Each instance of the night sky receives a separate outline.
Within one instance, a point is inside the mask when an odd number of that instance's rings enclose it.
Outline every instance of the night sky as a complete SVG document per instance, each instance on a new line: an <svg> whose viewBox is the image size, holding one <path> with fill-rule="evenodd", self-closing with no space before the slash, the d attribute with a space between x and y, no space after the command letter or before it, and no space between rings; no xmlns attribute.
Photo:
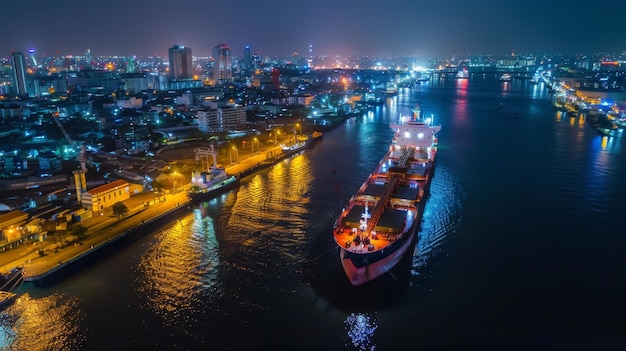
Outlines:
<svg viewBox="0 0 626 351"><path fill-rule="evenodd" d="M189 46L194 56L210 56L212 47L223 42L231 47L233 56L242 56L244 45L250 45L253 52L272 57L285 57L297 52L304 56L311 44L315 55L367 56L372 55L414 55L435 56L446 55L530 53L536 54L619 53L626 49L626 33L623 22L626 11L626 0L611 0L598 3L585 1L541 0L510 1L506 0L438 0L434 1L406 0L367 1L361 0L267 0L261 1L239 0L145 0L126 1L32 0L28 1L2 1L0 56L8 57L11 52L35 49L37 55L82 55L89 47L93 56L106 55L167 56L167 49L175 44Z"/></svg>

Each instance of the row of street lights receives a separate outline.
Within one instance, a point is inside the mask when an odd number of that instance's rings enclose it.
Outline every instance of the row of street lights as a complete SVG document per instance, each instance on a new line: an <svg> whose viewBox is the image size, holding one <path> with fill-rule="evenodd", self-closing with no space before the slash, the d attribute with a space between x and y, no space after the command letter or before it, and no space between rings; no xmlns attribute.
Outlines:
<svg viewBox="0 0 626 351"><path fill-rule="evenodd" d="M229 154L230 164L233 165L233 151L235 158L235 163L239 163L238 156L238 149L236 146L232 146L229 150ZM251 153L255 155L255 142L256 144L256 153L260 152L260 143L258 138L254 137L251 143ZM301 134L301 127L299 122L294 125L294 134L295 142L297 142L298 132ZM282 133L277 128L274 132L274 139L275 145L278 145L278 135ZM244 146L245 148L245 141Z"/></svg>

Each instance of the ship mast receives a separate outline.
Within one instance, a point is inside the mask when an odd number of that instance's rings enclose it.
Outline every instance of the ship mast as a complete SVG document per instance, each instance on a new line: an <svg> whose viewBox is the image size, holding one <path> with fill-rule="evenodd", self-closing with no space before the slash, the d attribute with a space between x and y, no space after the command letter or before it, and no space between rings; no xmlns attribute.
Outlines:
<svg viewBox="0 0 626 351"><path fill-rule="evenodd" d="M203 147L197 148L194 150L196 159L196 162L200 161L200 158L206 158L207 166L207 171L211 172L211 169L215 169L217 166L217 151L216 153L213 143L212 145L211 143L210 148ZM212 156L213 162L211 166L208 165L208 156Z"/></svg>

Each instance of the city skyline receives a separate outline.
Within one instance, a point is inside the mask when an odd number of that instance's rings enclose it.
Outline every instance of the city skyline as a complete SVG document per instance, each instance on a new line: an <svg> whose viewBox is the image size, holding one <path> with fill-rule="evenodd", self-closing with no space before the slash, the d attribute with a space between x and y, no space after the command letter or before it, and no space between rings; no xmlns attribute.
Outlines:
<svg viewBox="0 0 626 351"><path fill-rule="evenodd" d="M187 0L179 1L173 15L171 4L161 0L125 3L123 7L86 5L79 6L71 0L48 2L38 0L34 2L8 2L4 7L5 17L0 27L7 35L0 45L0 56L7 57L13 52L35 50L37 55L82 55L89 48L93 55L148 56L167 57L169 47L182 44L193 49L194 56L211 56L214 45L224 43L231 48L235 57L242 57L245 45L264 56L287 57L295 52L305 56L311 47L313 55L362 56L395 55L418 55L429 56L525 53L565 54L624 51L626 44L615 25L626 8L626 3L616 2L603 12L592 13L580 4L559 0L548 3L530 0L522 4L489 0L477 3L452 0L446 3L414 2L395 0L381 4L367 4L345 1L340 3L321 0L308 7L282 1L259 4L242 0L227 4L198 2Z"/></svg>

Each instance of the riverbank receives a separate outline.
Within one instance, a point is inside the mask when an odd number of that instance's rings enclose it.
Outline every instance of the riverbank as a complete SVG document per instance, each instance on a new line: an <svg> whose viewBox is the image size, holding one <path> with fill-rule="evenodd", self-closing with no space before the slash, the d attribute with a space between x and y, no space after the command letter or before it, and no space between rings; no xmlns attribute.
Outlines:
<svg viewBox="0 0 626 351"><path fill-rule="evenodd" d="M105 209L100 216L96 216L79 223L87 228L87 236L80 240L73 239L74 244L62 245L45 241L37 243L36 248L29 245L23 248L0 253L0 265L7 269L22 267L24 280L41 284L60 276L64 275L73 267L85 261L88 257L92 257L126 238L148 233L170 222L183 213L191 209L191 199L187 196L188 185L179 187L177 192L165 195L154 192L146 192L134 195L123 203L129 208L128 215L124 218L120 219L114 216L111 208ZM272 147L253 154L226 168L227 172L240 178L250 175L311 146L316 140L310 138L303 146L293 150L284 150L279 146Z"/></svg>

